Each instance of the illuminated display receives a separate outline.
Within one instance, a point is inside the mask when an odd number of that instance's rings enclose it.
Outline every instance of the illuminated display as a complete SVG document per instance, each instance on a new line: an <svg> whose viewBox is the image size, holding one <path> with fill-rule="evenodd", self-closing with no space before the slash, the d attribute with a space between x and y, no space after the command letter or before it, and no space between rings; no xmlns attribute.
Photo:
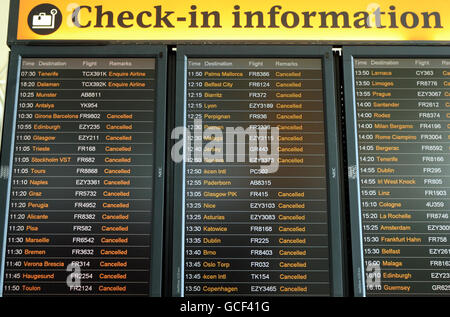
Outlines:
<svg viewBox="0 0 450 317"><path fill-rule="evenodd" d="M186 60L185 103L184 107L185 125L190 133L186 143L188 155L183 166L183 202L178 205L183 211L184 243L182 249L183 288L184 295L283 295L300 296L305 295L328 296L335 292L330 270L335 266L329 248L340 248L339 239L330 244L330 215L339 217L339 204L330 209L327 140L325 89L323 60L320 56L299 58L225 57L217 52L215 57L202 58L197 51L195 57L188 56ZM235 138L228 132L241 130L247 134ZM259 152L273 152L276 147L278 156L264 156ZM272 128L277 128L278 134L270 132ZM261 129L267 129L267 134L261 134ZM269 169L274 163L278 166L273 170Z"/></svg>
<svg viewBox="0 0 450 317"><path fill-rule="evenodd" d="M13 151L5 260L4 295L37 295L41 294L64 295L108 294L149 295L150 291L153 202L153 172L155 149L155 58L24 58L21 63Z"/></svg>
<svg viewBox="0 0 450 317"><path fill-rule="evenodd" d="M270 1L263 1L257 4L250 0L213 2L206 0L198 0L194 2L163 0L153 2L110 0L108 2L96 0L85 0L79 3L68 0L49 0L44 2L47 7L39 7L44 3L40 0L21 1L11 15L11 20L17 21L18 27L11 36L10 41L35 40L55 41L60 40L87 40L192 41L219 40L272 41L286 40L295 41L322 40L337 41L448 41L450 20L449 14L450 4L445 0L439 0L431 2L388 0L362 2L358 0L348 0L344 2L327 1L313 2L295 2L286 0ZM52 30L42 29L43 23L48 23ZM55 24L51 25L51 21L54 16ZM37 26L33 28L33 22L37 22Z"/></svg>
<svg viewBox="0 0 450 317"><path fill-rule="evenodd" d="M448 107L450 99L447 84L450 73L450 59L427 57L422 54L417 57L400 56L396 57L355 57L353 61L354 109L356 124L357 175L359 206L353 210L360 221L362 266L365 271L365 292L366 296L379 295L448 295L447 273L448 266L449 184L449 112Z"/></svg>

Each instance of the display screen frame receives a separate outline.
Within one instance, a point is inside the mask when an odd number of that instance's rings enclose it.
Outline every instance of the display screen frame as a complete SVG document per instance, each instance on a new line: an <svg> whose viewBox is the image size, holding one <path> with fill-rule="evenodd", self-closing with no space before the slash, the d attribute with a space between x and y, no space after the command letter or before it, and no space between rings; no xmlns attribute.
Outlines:
<svg viewBox="0 0 450 317"><path fill-rule="evenodd" d="M358 297L366 297L365 282L364 257L363 253L362 232L362 227L360 201L359 170L357 130L356 102L354 78L354 60L358 58L405 58L409 59L420 58L448 58L450 55L450 47L424 47L410 46L406 47L384 46L343 46L343 65L344 79L343 84L344 88L345 104L346 135L347 143L348 181L348 189L350 213L352 264L353 268L354 295Z"/></svg>
<svg viewBox="0 0 450 317"><path fill-rule="evenodd" d="M9 63L8 82L6 97L1 154L0 195L0 244L1 254L0 277L0 298L3 294L3 282L5 271L5 260L11 181L14 151L14 143L20 76L21 63L24 58L144 58L155 59L156 83L154 143L155 142L154 164L153 197L159 197L163 199L153 199L152 224L151 232L152 236L150 290L149 296L158 297L162 295L162 275L163 241L164 199L166 136L166 88L167 50L165 46L159 45L152 46L146 45L106 45L104 46L41 46L37 47L29 46L12 46Z"/></svg>
<svg viewBox="0 0 450 317"><path fill-rule="evenodd" d="M338 137L339 133L337 123L339 119L336 103L335 75L333 54L331 46L291 46L249 45L245 46L229 45L188 45L177 47L176 97L175 122L176 126L186 127L187 62L189 58L318 58L322 60L324 100L324 116L327 170L329 247L331 296L344 296L345 291L344 276L343 218L342 214L341 179L342 172L340 162ZM174 203L172 273L172 296L179 297L184 296L184 265L185 217L185 162L174 164L174 181L173 196Z"/></svg>

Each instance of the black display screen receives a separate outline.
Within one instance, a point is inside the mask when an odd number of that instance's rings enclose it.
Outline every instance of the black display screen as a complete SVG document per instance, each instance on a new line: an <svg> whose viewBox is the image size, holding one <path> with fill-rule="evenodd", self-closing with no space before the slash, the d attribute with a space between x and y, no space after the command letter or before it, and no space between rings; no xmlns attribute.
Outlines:
<svg viewBox="0 0 450 317"><path fill-rule="evenodd" d="M4 295L118 295L150 295L151 236L153 185L155 106L155 58L22 58L21 62L13 149L5 259Z"/></svg>
<svg viewBox="0 0 450 317"><path fill-rule="evenodd" d="M330 268L325 127L324 84L321 58L195 58L188 57L186 62L185 103L185 123L190 133L187 146L191 155L184 165L184 295L330 295ZM230 140L225 131L230 127L243 129L278 128L279 154L275 159L279 164L277 172L267 172L264 167L274 162L253 155L262 149L260 144L252 147L252 141L274 141L273 136L249 135L234 144L235 161L228 160ZM213 135L196 135L195 130L205 131L210 128L218 133ZM212 151L216 156L209 159L200 155ZM245 146L245 152L238 153L239 145Z"/></svg>
<svg viewBox="0 0 450 317"><path fill-rule="evenodd" d="M394 295L448 295L450 290L449 276L450 232L449 206L450 170L450 120L450 92L449 88L450 70L450 60L439 58L376 58L366 57L353 60L356 128L357 173L361 238L361 258L365 272L365 292L367 296Z"/></svg>

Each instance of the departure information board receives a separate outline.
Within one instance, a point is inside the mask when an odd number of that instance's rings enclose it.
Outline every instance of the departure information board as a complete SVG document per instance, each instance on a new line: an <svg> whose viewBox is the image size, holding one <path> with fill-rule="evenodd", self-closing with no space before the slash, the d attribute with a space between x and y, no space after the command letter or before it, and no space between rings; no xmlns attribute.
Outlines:
<svg viewBox="0 0 450 317"><path fill-rule="evenodd" d="M253 57L231 58L217 56L209 58L188 57L186 61L185 104L185 123L194 141L186 144L192 156L187 158L184 167L184 295L289 295L293 296L306 295L326 296L331 294L329 226L325 113L323 67L321 58L257 58ZM253 156L262 147L252 145L252 140L267 141L269 150L274 139L270 132L266 136L249 134L243 139L231 139L226 133L228 128L257 132L261 128L278 127L278 157L273 158L279 165L275 172L266 171L268 164L260 155ZM196 154L211 151L222 154L222 158L198 158ZM205 132L199 141L195 129L217 131L213 136ZM229 146L236 151L234 160L228 157ZM237 153L240 145L246 152Z"/></svg>
<svg viewBox="0 0 450 317"><path fill-rule="evenodd" d="M450 239L449 199L450 177L450 125L449 117L450 93L449 89L450 69L450 59L425 57L370 57L366 56L353 58L354 109L356 132L357 167L354 171L358 183L359 209L354 209L360 219L361 241L360 241L362 268L365 272L365 295L450 295L449 269Z"/></svg>
<svg viewBox="0 0 450 317"><path fill-rule="evenodd" d="M7 236L4 267L4 295L149 295L151 291L151 269L155 136L156 58L22 58L16 110L7 225Z"/></svg>

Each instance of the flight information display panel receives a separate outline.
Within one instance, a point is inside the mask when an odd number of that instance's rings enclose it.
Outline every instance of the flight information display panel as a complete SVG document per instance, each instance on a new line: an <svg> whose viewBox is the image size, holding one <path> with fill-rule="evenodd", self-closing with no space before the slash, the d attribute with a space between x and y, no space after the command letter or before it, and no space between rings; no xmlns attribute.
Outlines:
<svg viewBox="0 0 450 317"><path fill-rule="evenodd" d="M449 118L450 92L448 88L450 76L450 59L425 56L414 57L379 57L367 55L353 58L354 111L356 128L355 133L357 160L357 174L359 205L352 211L358 213L361 239L360 243L362 268L365 272L364 281L364 294L368 296L396 295L449 295L450 285L448 278L450 242L449 196L450 180L450 123Z"/></svg>
<svg viewBox="0 0 450 317"><path fill-rule="evenodd" d="M330 257L330 221L326 125L324 92L325 88L323 60L320 55L315 57L226 57L218 53L212 57L187 57L185 61L184 104L184 121L190 137L185 138L189 156L185 158L182 181L183 187L179 194L185 196L179 206L183 211L183 237L181 269L183 273L180 294L187 296L204 295L283 295L298 296L305 295L328 296L334 293L330 273L332 265ZM278 128L278 156L269 161L254 153L262 150L260 142L256 147L252 141L268 141L265 150L269 149L275 140L269 129L274 127ZM241 140L230 138L226 131L231 128L257 132L261 128L268 129L268 134L248 135ZM278 164L278 170L270 172L264 169L275 160ZM216 154L215 158L200 157L207 152ZM234 160L228 156L231 147L234 151ZM196 134L196 130L203 131L203 135ZM238 153L240 146L246 151Z"/></svg>
<svg viewBox="0 0 450 317"><path fill-rule="evenodd" d="M17 97L7 224L7 236L4 267L4 295L149 295L151 291L151 268L155 137L156 58L22 58Z"/></svg>

